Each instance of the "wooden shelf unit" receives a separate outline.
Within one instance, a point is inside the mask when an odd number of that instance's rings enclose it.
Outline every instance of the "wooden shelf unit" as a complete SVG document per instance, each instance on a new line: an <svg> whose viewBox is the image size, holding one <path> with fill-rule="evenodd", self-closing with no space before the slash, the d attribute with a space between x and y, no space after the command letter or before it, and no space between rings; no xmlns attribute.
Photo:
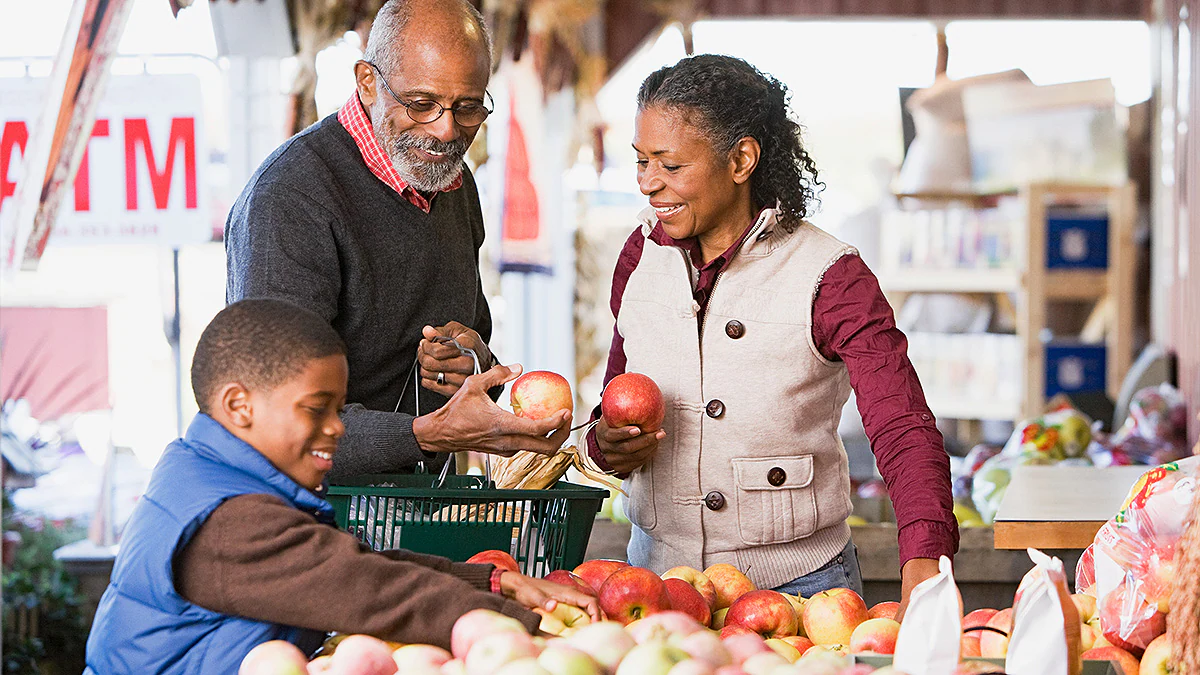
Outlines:
<svg viewBox="0 0 1200 675"><path fill-rule="evenodd" d="M1043 412L1045 401L1045 346L1040 338L1053 302L1067 301L1103 303L1107 316L1105 333L1107 394L1114 399L1133 360L1132 312L1135 253L1133 234L1136 204L1133 183L1116 186L1077 185L1064 183L1037 183L1026 185L1015 193L1024 214L1019 232L1014 232L1014 259L1008 268L897 268L884 265L878 275L882 289L898 310L909 293L1001 294L1014 296L1023 368L1020 402L1017 406L961 400L958 396L927 390L930 407L936 415L956 419L1017 419L1037 416ZM1047 215L1052 206L1103 206L1108 216L1108 263L1105 269L1047 269ZM972 208L992 207L1003 194L908 193L896 196L902 205L917 203L932 209L931 204Z"/></svg>

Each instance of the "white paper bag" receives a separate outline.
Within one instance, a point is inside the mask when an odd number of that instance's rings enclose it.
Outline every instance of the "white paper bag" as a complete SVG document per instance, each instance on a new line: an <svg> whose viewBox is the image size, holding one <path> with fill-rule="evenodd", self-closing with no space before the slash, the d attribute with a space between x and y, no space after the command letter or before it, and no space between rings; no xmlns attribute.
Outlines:
<svg viewBox="0 0 1200 675"><path fill-rule="evenodd" d="M1035 566L1023 579L1014 598L1013 626L1005 663L1005 671L1024 675L1075 675L1080 672L1079 647L1079 630L1080 622L1078 611L1068 593L1062 561L1031 548L1028 553ZM1075 630L1073 641L1069 639L1067 631Z"/></svg>
<svg viewBox="0 0 1200 675"><path fill-rule="evenodd" d="M960 654L962 607L961 596L953 577L951 561L943 555L939 561L940 574L923 582L913 589L907 610L900 628L893 660L895 669L905 673L924 675L952 675L958 666Z"/></svg>

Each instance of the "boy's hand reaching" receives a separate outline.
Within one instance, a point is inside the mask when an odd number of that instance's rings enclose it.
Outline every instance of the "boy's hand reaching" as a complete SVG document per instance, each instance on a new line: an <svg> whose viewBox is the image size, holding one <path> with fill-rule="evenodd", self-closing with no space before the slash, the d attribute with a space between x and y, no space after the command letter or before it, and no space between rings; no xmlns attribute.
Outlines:
<svg viewBox="0 0 1200 675"><path fill-rule="evenodd" d="M570 587L541 579L529 577L516 572L506 571L500 575L500 586L503 595L531 609L541 609L547 612L552 612L560 601L578 607L586 612L594 623L604 619L599 607L597 598Z"/></svg>

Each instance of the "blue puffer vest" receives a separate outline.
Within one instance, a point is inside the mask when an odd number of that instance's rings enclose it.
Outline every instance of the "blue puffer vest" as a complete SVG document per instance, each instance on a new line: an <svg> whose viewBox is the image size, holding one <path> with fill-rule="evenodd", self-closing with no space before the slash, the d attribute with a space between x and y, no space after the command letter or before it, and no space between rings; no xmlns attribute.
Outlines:
<svg viewBox="0 0 1200 675"><path fill-rule="evenodd" d="M273 495L331 525L334 517L330 504L277 470L262 454L224 429L211 416L197 414L184 437L168 447L153 472L149 485L127 524L108 588L101 599L87 644L87 675L212 674L235 674L243 657L255 646L270 640L285 639L307 650L319 644L322 636L312 631L216 613L188 602L175 589L172 562L209 516L225 500L243 494Z"/></svg>

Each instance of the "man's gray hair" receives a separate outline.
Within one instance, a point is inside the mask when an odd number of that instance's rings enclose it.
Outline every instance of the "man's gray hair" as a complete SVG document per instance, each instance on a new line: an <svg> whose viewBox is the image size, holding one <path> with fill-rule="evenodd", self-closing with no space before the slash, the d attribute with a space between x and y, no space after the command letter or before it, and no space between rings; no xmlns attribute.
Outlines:
<svg viewBox="0 0 1200 675"><path fill-rule="evenodd" d="M363 59L376 65L390 76L399 68L399 46L403 34L414 14L413 0L388 0L379 10L372 24L364 52ZM476 25L484 38L489 64L491 63L493 43L491 34L481 13L468 0L442 0L457 3Z"/></svg>

